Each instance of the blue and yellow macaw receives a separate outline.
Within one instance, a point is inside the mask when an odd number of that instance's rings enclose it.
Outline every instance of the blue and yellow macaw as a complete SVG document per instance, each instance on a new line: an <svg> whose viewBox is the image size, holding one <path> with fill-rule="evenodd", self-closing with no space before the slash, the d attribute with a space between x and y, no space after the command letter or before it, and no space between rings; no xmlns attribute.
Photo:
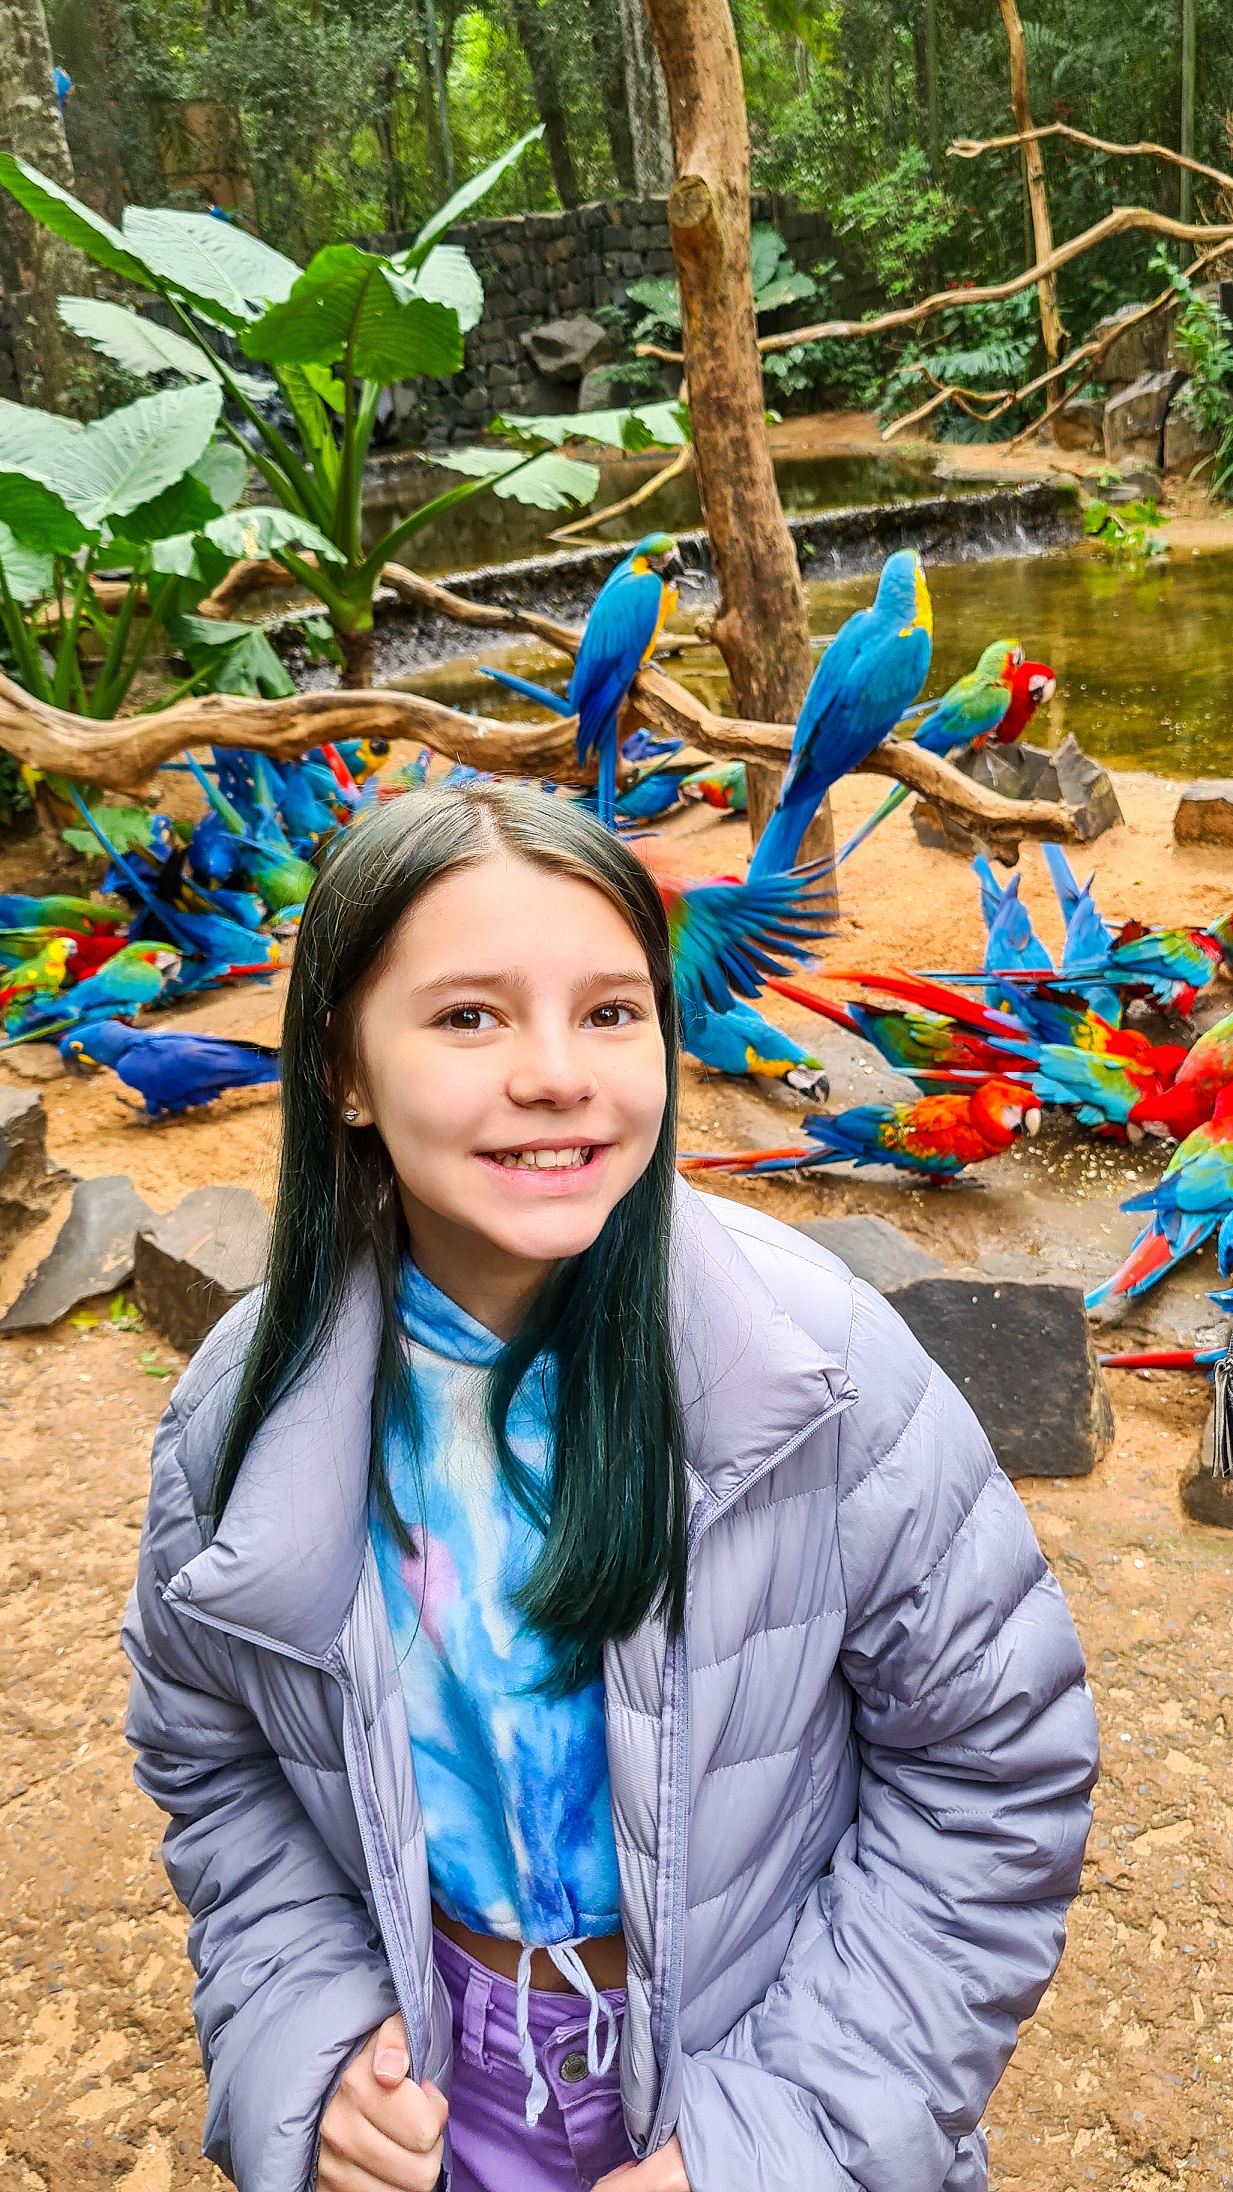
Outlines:
<svg viewBox="0 0 1233 2192"><path fill-rule="evenodd" d="M888 736L919 693L928 672L932 650L932 607L923 568L914 550L892 554L884 566L873 606L849 617L823 656L803 702L778 803L755 849L749 871L749 880L792 869L809 822L831 787Z"/></svg>
<svg viewBox="0 0 1233 2192"><path fill-rule="evenodd" d="M588 617L564 705L560 697L528 681L490 668L484 673L510 688L559 712L578 714L577 759L584 765L594 754L599 761L598 814L607 827L614 828L619 715L637 672L650 659L664 624L677 606L681 560L672 535L658 531L643 537L606 579Z"/></svg>
<svg viewBox="0 0 1233 2192"><path fill-rule="evenodd" d="M815 1102L825 1102L830 1084L819 1059L750 1006L735 1003L721 1014L700 1005L682 1009L681 1047L710 1070L736 1077L755 1075L777 1080Z"/></svg>

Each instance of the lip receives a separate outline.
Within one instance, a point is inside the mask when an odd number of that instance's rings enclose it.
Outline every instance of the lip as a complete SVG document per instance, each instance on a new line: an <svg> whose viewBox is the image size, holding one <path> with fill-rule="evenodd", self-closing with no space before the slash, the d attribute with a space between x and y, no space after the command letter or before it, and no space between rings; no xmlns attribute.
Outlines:
<svg viewBox="0 0 1233 2192"><path fill-rule="evenodd" d="M507 1145L523 1151L558 1150L590 1146L592 1155L584 1165L567 1168L540 1168L504 1165L486 1152L476 1152L477 1160L490 1175L519 1193L561 1196L579 1192L595 1184L606 1165L612 1145L600 1143L587 1144L576 1137L529 1140Z"/></svg>

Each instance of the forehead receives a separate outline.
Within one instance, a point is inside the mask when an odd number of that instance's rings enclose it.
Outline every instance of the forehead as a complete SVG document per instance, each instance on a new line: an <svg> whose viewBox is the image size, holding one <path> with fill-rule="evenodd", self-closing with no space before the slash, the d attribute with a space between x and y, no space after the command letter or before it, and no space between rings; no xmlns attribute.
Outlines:
<svg viewBox="0 0 1233 2192"><path fill-rule="evenodd" d="M645 968L645 955L628 916L596 882L544 868L499 848L477 864L441 877L422 892L400 923L394 952L404 968L413 965L421 972L428 962L474 967L562 968L576 974L580 967Z"/></svg>

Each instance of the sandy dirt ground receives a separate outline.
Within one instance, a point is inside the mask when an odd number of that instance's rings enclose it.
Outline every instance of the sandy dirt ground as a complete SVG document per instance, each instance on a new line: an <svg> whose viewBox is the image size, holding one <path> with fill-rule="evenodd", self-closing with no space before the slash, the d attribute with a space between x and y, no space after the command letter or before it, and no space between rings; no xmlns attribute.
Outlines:
<svg viewBox="0 0 1233 2192"><path fill-rule="evenodd" d="M182 2192L223 2182L198 2156L204 2092L190 2017L184 1922L157 1861L161 1820L133 1788L122 1733L126 1672L115 1641L143 1515L150 1436L180 1361L149 1332L111 1330L105 1322L0 1341L0 1636L5 1734L0 1757L0 2184L6 2192ZM1198 1378L1124 1374L1114 1385L1117 1442L1089 1479L1021 1481L1018 1489L1074 1613L1088 1653L1106 1755L1082 1891L1071 1915L1067 1956L986 2113L996 2192L1223 2192L1233 2185L1233 1895L1231 1884L1233 1666L1227 1644L1233 1536L1190 1523L1176 1495L1209 1403ZM867 1209L893 1219L952 1263L1004 1252L1095 1275L1132 1234L1117 1198L1161 1169L1160 1151L1101 1149L1059 1127L986 1171L983 1185L926 1191L880 1173L725 1188L789 1220ZM189 1120L144 1129L131 1121L111 1080L43 1082L51 1153L81 1176L125 1171L160 1210L198 1183L234 1183L271 1198L279 1121L276 1092L244 1092ZM845 871L843 927L826 952L827 967L974 966L982 937L974 885L960 861L917 847L903 810ZM1089 849L1104 909L1152 920L1211 919L1233 897L1233 861L1171 842L1176 789L1149 777L1117 778L1126 823ZM801 1105L783 1094L715 1080L685 1065L681 1146L710 1149L790 1141ZM653 850L682 874L741 872L747 833L703 809L671 822ZM896 1086L843 1038L778 1000L771 1014L818 1044L843 1104ZM1169 1285L1128 1335L1210 1325L1212 1267L1199 1258L1195 1277ZM274 1033L284 979L194 1008L192 1022L223 1032ZM1051 946L1061 931L1039 853L1025 847L1023 892ZM835 823L844 835L881 796L877 778L840 786ZM0 1273L1 1305L54 1231L54 1222Z"/></svg>

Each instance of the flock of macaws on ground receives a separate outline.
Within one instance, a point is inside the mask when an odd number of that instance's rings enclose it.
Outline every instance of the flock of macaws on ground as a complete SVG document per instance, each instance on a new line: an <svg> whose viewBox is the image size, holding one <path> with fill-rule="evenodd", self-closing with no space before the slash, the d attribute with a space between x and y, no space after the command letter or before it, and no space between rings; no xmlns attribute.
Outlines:
<svg viewBox="0 0 1233 2192"><path fill-rule="evenodd" d="M974 862L988 941L978 970L841 975L866 993L840 1006L797 980L837 918L833 865L796 865L805 833L829 790L905 722L923 750L956 761L989 741L1013 743L1056 689L1052 670L1001 638L938 701L919 702L932 657L933 610L920 558L906 550L886 560L872 606L851 616L823 654L805 697L777 804L744 876L687 884L662 871L648 844L638 848L657 879L668 914L685 1050L717 1073L773 1077L815 1102L830 1093L821 1059L763 1017L754 1001L768 989L858 1036L922 1090L916 1101L807 1113L803 1145L739 1153L682 1155L683 1170L747 1175L806 1171L841 1162L885 1166L943 1184L1037 1131L1044 1105L1062 1107L1100 1136L1133 1141L1152 1135L1178 1144L1160 1182L1124 1205L1148 1218L1124 1265L1087 1297L1092 1308L1143 1293L1215 1232L1222 1277L1233 1278L1233 1014L1189 1041L1191 1008L1233 960L1233 913L1207 927L1154 928L1106 919L1055 844L1044 848L1066 929L1057 966L1037 937L1015 873L1003 886L983 857ZM278 1052L262 1045L149 1027L148 1009L223 983L270 977L293 933L323 847L370 806L424 787L432 754L396 768L382 739L327 744L282 765L255 751L215 748L209 767L189 757L167 767L191 772L205 796L205 812L189 832L162 817L85 804L77 787L58 785L108 862L99 899L0 897L0 1013L6 1045L54 1038L71 1069L111 1068L155 1120L210 1103L224 1090L278 1080ZM682 565L670 535L648 534L613 571L591 607L566 697L500 670L487 673L538 704L578 719L577 758L597 762L599 819L632 835L691 797L735 815L746 806L742 763L690 766L679 742L618 731L631 686L677 604ZM1126 1018L1136 1001L1172 1018L1179 1040L1155 1043ZM898 785L835 857L845 863L909 794ZM455 767L439 785L471 780L477 772ZM618 792L621 760L637 772ZM1211 1298L1233 1312L1233 1289Z"/></svg>

